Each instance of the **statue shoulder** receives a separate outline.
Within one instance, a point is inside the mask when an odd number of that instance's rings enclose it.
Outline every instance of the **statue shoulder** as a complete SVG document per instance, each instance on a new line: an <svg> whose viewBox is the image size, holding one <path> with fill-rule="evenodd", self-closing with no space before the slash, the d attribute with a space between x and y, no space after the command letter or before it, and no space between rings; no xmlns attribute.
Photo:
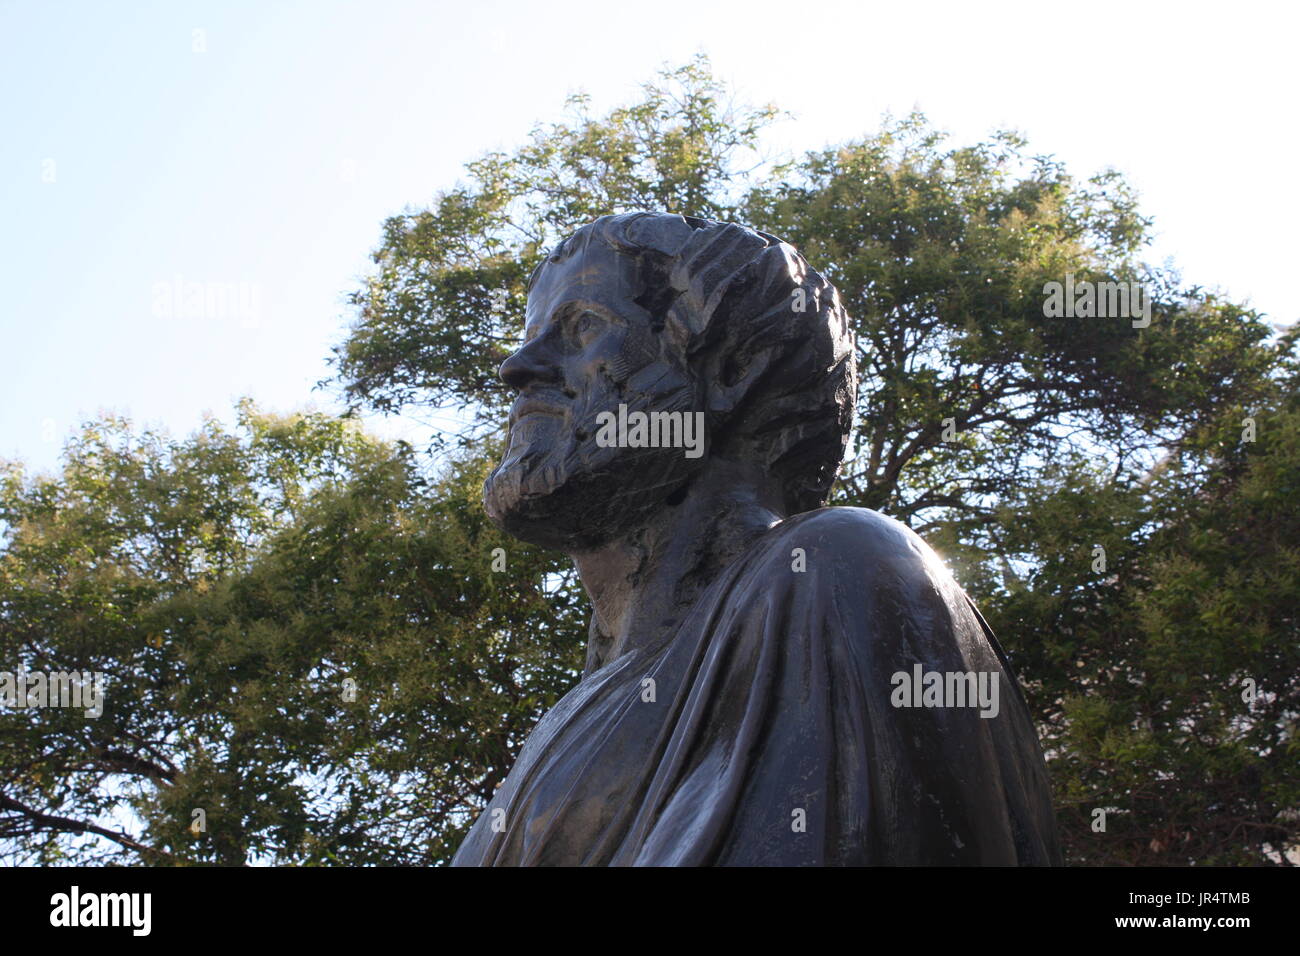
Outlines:
<svg viewBox="0 0 1300 956"><path fill-rule="evenodd" d="M837 607L840 621L852 624L843 633L852 640L906 647L909 652L944 653L965 647L962 653L1001 667L1009 676L1013 673L1008 656L978 609L936 553L921 537L898 521L866 508L836 507L807 512L784 522L768 556L773 571L784 558L791 573L783 576L794 595L819 607ZM1018 698L1019 685L1011 678Z"/></svg>
<svg viewBox="0 0 1300 956"><path fill-rule="evenodd" d="M840 569L860 569L869 575L881 572L897 574L909 568L918 573L948 575L941 559L915 532L897 520L869 509L845 506L823 508L797 515L782 523L778 530L779 547L802 548L806 560L824 560L832 567Z"/></svg>
<svg viewBox="0 0 1300 956"><path fill-rule="evenodd" d="M865 508L833 507L803 513L784 522L770 543L765 561L767 581L782 587L798 600L823 608L838 607L840 621L857 623L849 632L901 640L921 628L931 640L946 643L956 639L958 629L972 637L982 630L990 640L992 635L975 607L936 552L920 536L897 520Z"/></svg>

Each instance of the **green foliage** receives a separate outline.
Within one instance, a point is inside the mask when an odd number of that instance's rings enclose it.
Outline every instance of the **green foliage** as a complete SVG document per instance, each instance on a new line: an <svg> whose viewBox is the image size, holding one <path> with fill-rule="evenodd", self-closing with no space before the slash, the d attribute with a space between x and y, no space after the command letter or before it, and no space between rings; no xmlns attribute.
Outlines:
<svg viewBox="0 0 1300 956"><path fill-rule="evenodd" d="M1295 333L1278 344L1275 375L1258 383L1263 393L1251 410L1231 404L1194 431L1139 482L1124 482L1078 463L1055 469L1051 479L1030 487L997 524L1001 551L1017 557L1025 576L1010 574L986 610L995 630L1013 636L1017 665L1038 708L1068 854L1076 863L1245 865L1284 861L1300 836L1300 787L1295 739L1300 693L1294 677L1300 670L1297 560L1300 399L1290 358ZM1097 810L1106 810L1106 831L1093 830ZM1105 568L1096 568L1095 545L1105 548ZM1248 414L1255 424L1254 441L1244 426Z"/></svg>
<svg viewBox="0 0 1300 956"><path fill-rule="evenodd" d="M94 853L134 851L147 862L433 863L447 860L474 813L507 772L524 734L576 677L585 631L572 584L554 559L499 535L477 505L484 464L451 462L435 482L421 478L406 452L367 437L349 423L318 414L276 418L244 405L235 434L211 423L187 442L134 434L123 420L94 423L69 448L61 477L27 481L16 467L6 472L0 507L7 531L0 563L0 653L9 667L106 673L106 710L97 720L69 709L0 710L0 832L21 859L49 862L90 851L69 835L125 806L131 809L132 826L104 825L109 837ZM506 572L492 572L493 548L503 548ZM205 812L205 830L193 832L195 809ZM355 700L345 699L345 678L355 682Z"/></svg>
<svg viewBox="0 0 1300 956"><path fill-rule="evenodd" d="M1132 470L1228 398L1236 396L1265 366L1268 353L1256 348L1269 331L1254 315L1195 290L1179 290L1174 276L1145 268L1134 261L1149 226L1124 181L1111 171L1076 184L1057 161L1025 155L1023 139L1005 131L974 147L948 148L922 116L913 115L862 141L808 155L793 177L755 187L746 206L748 220L798 246L839 288L857 331L860 385L854 453L841 478L845 500L889 513L921 530L957 523L963 539L987 548L982 530L1001 502L1067 452ZM1069 319L1044 317L1044 286L1069 274L1081 281L1140 281L1153 293L1152 322L1145 330L1116 318ZM943 440L944 420L950 420L958 438Z"/></svg>

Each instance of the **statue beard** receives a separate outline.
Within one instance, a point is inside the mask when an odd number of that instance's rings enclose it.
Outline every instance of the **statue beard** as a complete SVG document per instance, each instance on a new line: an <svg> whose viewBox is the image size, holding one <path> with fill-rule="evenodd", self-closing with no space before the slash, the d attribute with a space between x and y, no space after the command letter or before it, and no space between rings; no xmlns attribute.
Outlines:
<svg viewBox="0 0 1300 956"><path fill-rule="evenodd" d="M583 424L576 429L568 416L530 416L513 425L503 459L484 483L484 504L489 517L508 534L537 545L573 553L593 549L649 523L671 495L691 478L705 458L687 459L683 448L601 446L596 442L598 412L618 410L614 408L584 409L577 414ZM648 396L628 406L628 415L635 411L693 411L693 390L688 387Z"/></svg>

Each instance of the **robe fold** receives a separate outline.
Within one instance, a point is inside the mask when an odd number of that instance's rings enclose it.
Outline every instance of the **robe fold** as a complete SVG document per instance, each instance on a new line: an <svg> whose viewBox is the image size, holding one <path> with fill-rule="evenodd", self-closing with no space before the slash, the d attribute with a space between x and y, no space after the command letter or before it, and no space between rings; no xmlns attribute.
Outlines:
<svg viewBox="0 0 1300 956"><path fill-rule="evenodd" d="M1002 649L972 604L927 545L901 524L869 510L843 507L806 512L777 524L719 574L669 638L629 652L587 675L535 726L510 773L461 845L454 865L1041 865L1061 862L1045 766L1029 712ZM900 674L980 674L997 684L997 715L971 701L927 706L903 692Z"/></svg>

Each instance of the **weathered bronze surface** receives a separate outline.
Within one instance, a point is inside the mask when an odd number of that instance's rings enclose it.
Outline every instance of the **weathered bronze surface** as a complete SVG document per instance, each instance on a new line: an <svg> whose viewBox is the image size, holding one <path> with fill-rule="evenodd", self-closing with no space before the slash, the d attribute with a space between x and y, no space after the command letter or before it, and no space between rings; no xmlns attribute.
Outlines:
<svg viewBox="0 0 1300 956"><path fill-rule="evenodd" d="M934 553L908 528L869 509L823 507L847 443L856 389L853 339L836 292L788 243L736 225L663 214L601 217L561 243L535 273L529 290L525 345L501 366L502 379L517 391L504 458L484 486L490 516L513 536L572 554L594 607L584 677L535 727L512 770L458 851L456 865L943 864L1052 864L1059 853L1042 753L1019 687L993 634Z"/></svg>

